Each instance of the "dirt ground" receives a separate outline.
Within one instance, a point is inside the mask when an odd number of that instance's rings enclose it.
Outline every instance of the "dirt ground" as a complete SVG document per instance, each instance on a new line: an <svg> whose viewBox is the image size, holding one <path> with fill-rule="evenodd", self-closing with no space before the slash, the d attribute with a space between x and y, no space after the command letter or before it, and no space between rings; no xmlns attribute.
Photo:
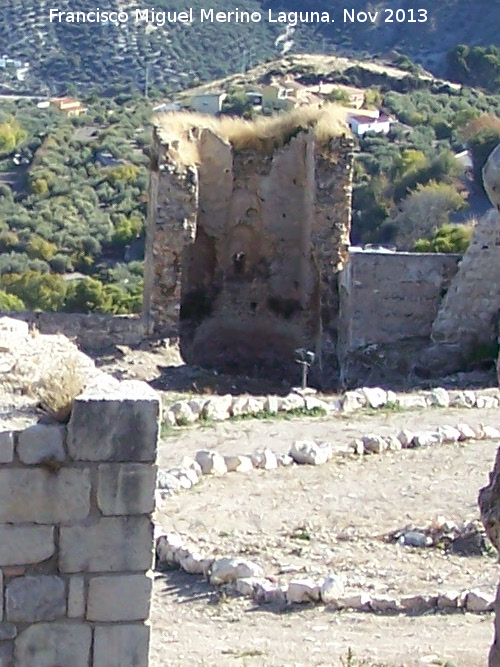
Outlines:
<svg viewBox="0 0 500 667"><path fill-rule="evenodd" d="M284 468L206 479L190 491L170 498L155 519L167 531L176 531L209 555L241 555L262 565L266 573L283 582L294 576L314 578L341 572L346 578L348 591L396 597L416 593L427 594L478 587L493 593L500 573L494 557L449 555L436 548L416 549L387 542L386 533L410 525L423 526L441 516L458 523L478 518L477 492L488 480L498 443L481 441L358 458L337 458L324 466ZM297 606L292 609L258 605L246 599L221 596L201 578L177 572L156 573L153 606L153 667L190 665L267 667L332 666L349 664L348 652L350 648L357 659L350 664L405 666L432 664L465 667L484 665L492 638L492 615L445 614L385 616L368 613L339 613L320 607ZM169 468L200 448L212 448L224 454L248 453L266 446L285 453L294 439L308 438L330 442L340 448L362 433L396 434L401 427L422 431L442 424L483 423L499 427L499 410L430 409L404 413L392 412L314 419L227 422L177 431L161 442L159 464Z"/></svg>

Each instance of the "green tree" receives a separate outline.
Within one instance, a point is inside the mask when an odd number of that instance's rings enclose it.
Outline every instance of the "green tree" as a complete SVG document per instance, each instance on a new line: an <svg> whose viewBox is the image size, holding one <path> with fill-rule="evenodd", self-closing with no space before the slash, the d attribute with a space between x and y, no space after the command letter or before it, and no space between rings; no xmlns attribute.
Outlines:
<svg viewBox="0 0 500 667"><path fill-rule="evenodd" d="M5 274L0 277L0 288L22 300L29 310L38 310L52 312L60 310L63 306L66 294L66 283L60 276L47 273L42 273L33 270L29 270L21 274Z"/></svg>
<svg viewBox="0 0 500 667"><path fill-rule="evenodd" d="M112 296L105 290L103 285L100 281L90 277L87 277L81 280L71 282L68 291L65 308L66 312L81 312L85 313L92 312L107 313L112 312Z"/></svg>
<svg viewBox="0 0 500 667"><path fill-rule="evenodd" d="M20 312L26 310L25 305L21 299L14 295L9 293L4 290L0 290L0 311L5 312Z"/></svg>
<svg viewBox="0 0 500 667"><path fill-rule="evenodd" d="M430 239L419 239L415 244L414 249L416 252L435 253L458 253L463 254L467 249L471 240L473 232L473 225L461 225L447 224L438 228Z"/></svg>

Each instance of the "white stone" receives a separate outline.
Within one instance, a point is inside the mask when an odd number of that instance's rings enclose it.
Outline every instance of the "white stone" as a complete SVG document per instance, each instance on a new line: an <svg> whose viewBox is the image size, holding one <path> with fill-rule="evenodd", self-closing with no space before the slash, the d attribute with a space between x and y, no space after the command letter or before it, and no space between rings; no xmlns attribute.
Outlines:
<svg viewBox="0 0 500 667"><path fill-rule="evenodd" d="M256 468L268 470L276 469L278 466L276 454L267 448L263 450L256 450L251 456L251 461L254 467Z"/></svg>
<svg viewBox="0 0 500 667"><path fill-rule="evenodd" d="M371 598L369 594L365 593L360 593L356 594L348 594L332 600L329 606L335 609L347 609L364 610L368 609L371 602Z"/></svg>
<svg viewBox="0 0 500 667"><path fill-rule="evenodd" d="M500 439L500 431L492 426L484 425L482 426L485 439L492 440L496 440Z"/></svg>
<svg viewBox="0 0 500 667"><path fill-rule="evenodd" d="M148 664L150 633L150 626L146 623L135 623L133 624L112 624L96 625L94 632L94 665L101 667L142 667ZM51 663L63 667L62 663Z"/></svg>
<svg viewBox="0 0 500 667"><path fill-rule="evenodd" d="M431 406L446 408L449 407L450 402L450 398L448 393L446 389L439 387L434 389L433 389L427 397L428 404Z"/></svg>
<svg viewBox="0 0 500 667"><path fill-rule="evenodd" d="M344 593L344 578L338 575L330 574L324 579L320 585L320 600L326 604L329 604L334 599L343 595Z"/></svg>
<svg viewBox="0 0 500 667"><path fill-rule="evenodd" d="M224 461L226 465L228 472L248 472L253 469L253 465L252 458L248 456L224 456Z"/></svg>
<svg viewBox="0 0 500 667"><path fill-rule="evenodd" d="M157 479L156 483L158 489L163 490L167 490L172 494L178 492L182 490L182 486L178 478L169 471L161 469L157 470Z"/></svg>
<svg viewBox="0 0 500 667"><path fill-rule="evenodd" d="M294 461L292 457L287 454L285 454L277 456L277 459L278 467L287 467L293 465Z"/></svg>
<svg viewBox="0 0 500 667"><path fill-rule="evenodd" d="M426 447L442 443L442 438L440 434L436 431L428 431L416 435L414 439L414 443L415 447Z"/></svg>
<svg viewBox="0 0 500 667"><path fill-rule="evenodd" d="M100 465L98 469L98 478L97 501L99 508L104 515L120 515L147 514L153 512L155 506L154 499L154 493L156 484L157 472L156 466L150 464L134 463L112 463Z"/></svg>
<svg viewBox="0 0 500 667"><path fill-rule="evenodd" d="M399 451L402 449L402 445L400 441L397 437L392 435L384 436L388 451Z"/></svg>
<svg viewBox="0 0 500 667"><path fill-rule="evenodd" d="M365 452L364 444L362 439L356 439L352 441L351 441L348 446L348 451L353 453L357 455L363 455Z"/></svg>
<svg viewBox="0 0 500 667"><path fill-rule="evenodd" d="M388 448L387 443L384 437L373 434L368 434L370 435L363 436L362 439L363 444L365 453L380 454Z"/></svg>
<svg viewBox="0 0 500 667"><path fill-rule="evenodd" d="M442 425L435 430L440 434L442 438L442 442L447 443L453 443L458 442L461 438L461 432L457 428L447 425Z"/></svg>
<svg viewBox="0 0 500 667"><path fill-rule="evenodd" d="M164 421L166 425L173 427L177 426L177 422L175 414L170 409L166 411L165 412Z"/></svg>
<svg viewBox="0 0 500 667"><path fill-rule="evenodd" d="M450 407L458 407L471 408L476 405L476 396L474 391L470 390L465 391L449 392L450 398Z"/></svg>
<svg viewBox="0 0 500 667"><path fill-rule="evenodd" d="M404 394L406 395L399 395L397 398L397 403L403 410L423 409L427 407L427 405L425 397L420 395Z"/></svg>
<svg viewBox="0 0 500 667"><path fill-rule="evenodd" d="M317 398L313 396L304 396L305 405L305 409L309 411L318 410L325 411L323 412L328 412L330 406L326 402Z"/></svg>
<svg viewBox="0 0 500 667"><path fill-rule="evenodd" d="M187 554L183 554L179 560L179 564L182 570L190 574L205 574L206 566L205 562L205 558L198 552L193 551Z"/></svg>
<svg viewBox="0 0 500 667"><path fill-rule="evenodd" d="M9 431L0 432L0 464L11 463L14 457L14 434Z"/></svg>
<svg viewBox="0 0 500 667"><path fill-rule="evenodd" d="M265 400L264 409L267 412L271 414L277 414L278 410L278 397L274 395L268 395Z"/></svg>
<svg viewBox="0 0 500 667"><path fill-rule="evenodd" d="M478 395L476 401L476 407L479 409L488 409L497 408L499 405L499 401L497 397L493 396L483 395Z"/></svg>
<svg viewBox="0 0 500 667"><path fill-rule="evenodd" d="M235 591L241 595L248 597L253 597L257 586L268 580L266 580L260 577L246 577L234 580L234 587Z"/></svg>
<svg viewBox="0 0 500 667"><path fill-rule="evenodd" d="M247 414L254 415L265 411L266 401L266 397L258 397L252 396L248 398L247 409Z"/></svg>
<svg viewBox="0 0 500 667"><path fill-rule="evenodd" d="M156 544L156 550L157 558L159 563L169 565L174 564L178 564L178 560L176 557L177 552L184 547L184 541L181 536L175 533L169 533L158 537Z"/></svg>
<svg viewBox="0 0 500 667"><path fill-rule="evenodd" d="M295 441L290 450L289 454L297 464L321 465L327 462L331 456L331 448L324 447L313 441Z"/></svg>
<svg viewBox="0 0 500 667"><path fill-rule="evenodd" d="M460 441L471 440L475 440L476 436L475 432L470 425L462 423L457 425L457 429L460 433Z"/></svg>
<svg viewBox="0 0 500 667"><path fill-rule="evenodd" d="M400 442L403 449L412 448L415 435L413 432L406 429L402 429L399 433L397 437Z"/></svg>
<svg viewBox="0 0 500 667"><path fill-rule="evenodd" d="M193 468L189 467L179 467L175 473L181 483L186 484L187 489L199 483L202 473L198 474ZM188 481L190 486L187 486Z"/></svg>
<svg viewBox="0 0 500 667"><path fill-rule="evenodd" d="M222 558L214 561L211 569L210 582L213 585L220 585L231 582L239 578L258 577L263 577L264 573L261 567L257 564L246 560L235 558Z"/></svg>
<svg viewBox="0 0 500 667"><path fill-rule="evenodd" d="M255 584L253 597L256 601L266 603L275 603L282 604L287 601L287 586L277 586L268 580L265 579Z"/></svg>
<svg viewBox="0 0 500 667"><path fill-rule="evenodd" d="M198 416L193 411L187 401L178 401L170 407L169 412L175 416L176 425L181 426L185 426L194 423L198 420Z"/></svg>
<svg viewBox="0 0 500 667"><path fill-rule="evenodd" d="M202 474L202 470L201 467L194 458L188 456L184 456L182 459L179 468L190 469L194 471L199 478Z"/></svg>
<svg viewBox="0 0 500 667"><path fill-rule="evenodd" d="M387 393L387 404L394 405L397 403L397 395L394 391L390 390L388 390Z"/></svg>
<svg viewBox="0 0 500 667"><path fill-rule="evenodd" d="M200 466L203 474L223 475L228 471L223 456L216 452L208 450L199 450L194 457Z"/></svg>
<svg viewBox="0 0 500 667"><path fill-rule="evenodd" d="M363 387L360 391L365 396L367 404L374 409L380 408L386 405L388 401L388 396L387 391L379 387Z"/></svg>
<svg viewBox="0 0 500 667"><path fill-rule="evenodd" d="M231 416L235 417L247 414L248 412L248 397L244 396L238 396L233 399L231 409Z"/></svg>
<svg viewBox="0 0 500 667"><path fill-rule="evenodd" d="M342 399L342 411L346 413L350 413L358 410L366 406L367 401L366 396L360 391L347 391L344 395Z"/></svg>
<svg viewBox="0 0 500 667"><path fill-rule="evenodd" d="M21 461L25 464L37 464L47 459L51 459L62 463L66 457L64 449L64 427L40 424L36 424L26 429L18 434L17 453Z"/></svg>
<svg viewBox="0 0 500 667"><path fill-rule="evenodd" d="M0 566L8 566L34 564L41 562L49 558L53 555L55 550L54 537L54 530L53 526L33 526L0 525Z"/></svg>
<svg viewBox="0 0 500 667"><path fill-rule="evenodd" d="M65 616L67 612L65 584L63 579L57 576L49 575L27 575L23 577L15 577L5 586L5 609L7 621L26 623L33 623L43 621L55 621Z"/></svg>
<svg viewBox="0 0 500 667"><path fill-rule="evenodd" d="M203 408L202 415L204 419L216 421L223 421L229 419L231 415L231 410L233 398L230 394L222 396L213 396L209 399L208 399Z"/></svg>
<svg viewBox="0 0 500 667"><path fill-rule="evenodd" d="M284 397L278 397L278 410L281 412L289 412L294 410L303 409L305 405L304 397L295 393L291 393Z"/></svg>
<svg viewBox="0 0 500 667"><path fill-rule="evenodd" d="M206 398L193 398L188 401L188 405L192 412L196 417L196 419L199 419L205 405L208 399Z"/></svg>
<svg viewBox="0 0 500 667"><path fill-rule="evenodd" d="M495 595L481 591L480 589L474 589L469 591L466 600L466 607L469 612L484 612L491 611L493 608L495 600Z"/></svg>
<svg viewBox="0 0 500 667"><path fill-rule="evenodd" d="M313 601L320 601L320 586L311 579L294 579L289 582L286 595L288 603L305 603Z"/></svg>

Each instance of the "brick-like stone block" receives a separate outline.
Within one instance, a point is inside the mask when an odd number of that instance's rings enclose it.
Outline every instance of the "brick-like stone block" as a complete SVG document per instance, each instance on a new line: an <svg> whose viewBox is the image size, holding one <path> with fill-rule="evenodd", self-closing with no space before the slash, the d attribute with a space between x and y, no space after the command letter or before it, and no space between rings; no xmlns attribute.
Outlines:
<svg viewBox="0 0 500 667"><path fill-rule="evenodd" d="M91 621L106 621L110 622L146 620L149 616L152 585L152 578L150 574L142 574L107 576L92 578L89 582L87 612L87 619Z"/></svg>
<svg viewBox="0 0 500 667"><path fill-rule="evenodd" d="M0 667L15 667L14 662L13 655L14 643L10 641L9 642L5 641L0 644Z"/></svg>
<svg viewBox="0 0 500 667"><path fill-rule="evenodd" d="M82 520L88 516L90 508L90 475L88 470L62 469L55 474L43 469L5 469L0 471L0 523L13 523L30 522L44 524L65 523Z"/></svg>
<svg viewBox="0 0 500 667"><path fill-rule="evenodd" d="M0 570L0 602L1 600L0 607L0 622L3 621L3 601L4 597L3 584L3 572L4 571Z"/></svg>
<svg viewBox="0 0 500 667"><path fill-rule="evenodd" d="M15 651L16 667L88 667L92 635L90 626L86 624L70 623L39 623L29 627L18 636L15 643Z"/></svg>
<svg viewBox="0 0 500 667"><path fill-rule="evenodd" d="M3 464L12 462L14 457L14 434L9 431L0 432L0 464Z"/></svg>
<svg viewBox="0 0 500 667"><path fill-rule="evenodd" d="M95 525L62 527L60 534L60 560L59 567L61 572L107 572L146 571L151 567L153 551L153 526L148 517L133 517L102 518Z"/></svg>
<svg viewBox="0 0 500 667"><path fill-rule="evenodd" d="M80 575L76 575L69 578L68 603L68 618L83 618L85 615L86 600L85 595L85 584L84 577Z"/></svg>
<svg viewBox="0 0 500 667"><path fill-rule="evenodd" d="M89 389L75 400L68 430L68 451L75 460L90 461L155 461L156 456L160 414L160 400L158 394L145 383L136 381L126 381L102 388L98 385Z"/></svg>
<svg viewBox="0 0 500 667"><path fill-rule="evenodd" d="M37 464L47 459L54 459L62 463L66 457L64 446L65 428L57 425L52 425L36 424L26 429L18 434L17 453L21 461L26 464Z"/></svg>
<svg viewBox="0 0 500 667"><path fill-rule="evenodd" d="M156 467L148 464L132 463L128 464L104 464L99 467L97 499L98 505L104 515L122 515L145 514L153 512L155 503Z"/></svg>
<svg viewBox="0 0 500 667"><path fill-rule="evenodd" d="M150 635L150 628L148 624L132 624L128 625L117 625L99 626L95 628L94 649L94 658L93 667L145 667L148 663Z"/></svg>
<svg viewBox="0 0 500 667"><path fill-rule="evenodd" d="M55 550L54 537L54 531L53 527L36 525L28 526L0 525L0 566L9 566L21 564L33 564L41 562L52 556Z"/></svg>
<svg viewBox="0 0 500 667"><path fill-rule="evenodd" d="M6 585L5 599L6 605L6 620L13 622L22 622L31 623L56 620L66 615L66 593L64 581L60 577L49 575L37 575L16 578Z"/></svg>

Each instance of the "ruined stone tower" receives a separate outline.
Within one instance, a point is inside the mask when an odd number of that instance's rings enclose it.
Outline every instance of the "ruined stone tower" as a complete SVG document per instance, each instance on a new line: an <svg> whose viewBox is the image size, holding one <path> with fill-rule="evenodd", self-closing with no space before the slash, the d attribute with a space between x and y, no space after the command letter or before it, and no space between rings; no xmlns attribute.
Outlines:
<svg viewBox="0 0 500 667"><path fill-rule="evenodd" d="M237 119L216 119L195 114L166 114L156 119L152 151L146 256L145 309L151 329L162 335L180 335L182 354L187 362L226 371L295 378L294 350L302 346L315 351L330 375L334 374L338 315L337 274L346 262L350 225L353 141L340 132L328 107L269 118L253 123Z"/></svg>

